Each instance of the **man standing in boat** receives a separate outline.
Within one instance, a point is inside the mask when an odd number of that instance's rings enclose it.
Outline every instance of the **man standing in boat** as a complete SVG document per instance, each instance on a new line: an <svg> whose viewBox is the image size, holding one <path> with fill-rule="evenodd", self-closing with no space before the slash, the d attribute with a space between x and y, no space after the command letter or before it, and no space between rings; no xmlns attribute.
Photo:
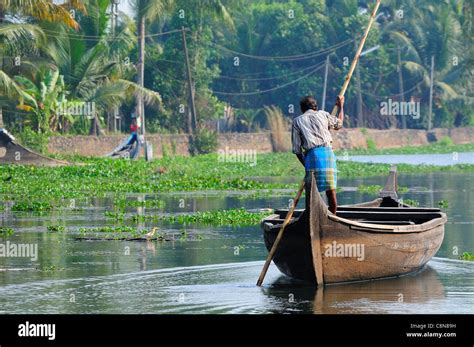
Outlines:
<svg viewBox="0 0 474 347"><path fill-rule="evenodd" d="M336 196L337 180L337 174L336 159L332 147L332 137L330 131L331 129L338 130L342 128L344 117L344 96L337 97L336 104L339 109L339 113L338 117L333 116L329 113L322 110L318 110L317 101L313 96L306 96L301 99L300 104L302 114L293 120L292 131L292 142L293 152L298 158L305 168L306 174L305 178L306 206L307 210L309 206L311 187L311 173L314 172L317 186L319 192L325 191L328 199L329 206L329 210L335 214L337 209L337 200Z"/></svg>

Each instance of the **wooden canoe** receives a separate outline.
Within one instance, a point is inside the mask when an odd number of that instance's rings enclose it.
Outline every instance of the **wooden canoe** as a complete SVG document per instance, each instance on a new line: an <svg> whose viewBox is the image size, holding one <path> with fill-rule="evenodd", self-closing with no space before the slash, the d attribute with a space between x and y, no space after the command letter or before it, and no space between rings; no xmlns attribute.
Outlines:
<svg viewBox="0 0 474 347"><path fill-rule="evenodd" d="M314 282L320 285L343 282L360 281L399 276L419 270L436 254L442 243L444 236L444 226L447 221L446 215L437 208L414 208L399 202L396 191L397 182L396 175L396 167L390 173L386 187L382 190L378 199L364 203L339 207L336 215L331 213L317 192L313 177L311 198L309 211L303 210L296 210L293 218L288 225L273 260L280 271L289 277ZM265 245L270 251L288 210L281 209L262 221Z"/></svg>

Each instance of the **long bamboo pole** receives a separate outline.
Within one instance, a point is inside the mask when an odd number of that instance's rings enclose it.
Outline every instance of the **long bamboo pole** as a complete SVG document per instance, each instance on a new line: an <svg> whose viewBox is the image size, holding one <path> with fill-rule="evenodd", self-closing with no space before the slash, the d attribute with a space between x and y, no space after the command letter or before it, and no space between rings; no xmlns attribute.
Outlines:
<svg viewBox="0 0 474 347"><path fill-rule="evenodd" d="M279 232L275 241L268 255L257 282L257 286L261 286L262 284L270 264L277 249L283 235L285 229L292 217L295 209L302 194L305 185L305 181L303 180L300 185L298 192L288 213Z"/></svg>
<svg viewBox="0 0 474 347"><path fill-rule="evenodd" d="M351 64L350 68L346 76L342 87L340 91L339 96L344 96L358 62L367 38L370 31L375 21L378 10L382 0L377 0L376 4L371 14L368 25L362 38L353 60ZM334 116L336 116L339 110L338 105L335 105L331 113Z"/></svg>

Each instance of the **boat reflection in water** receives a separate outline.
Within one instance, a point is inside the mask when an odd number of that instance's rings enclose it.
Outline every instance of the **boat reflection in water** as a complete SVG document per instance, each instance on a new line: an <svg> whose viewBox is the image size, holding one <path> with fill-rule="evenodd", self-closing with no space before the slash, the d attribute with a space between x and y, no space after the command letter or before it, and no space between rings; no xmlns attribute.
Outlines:
<svg viewBox="0 0 474 347"><path fill-rule="evenodd" d="M305 285L301 282L282 276L263 291L269 298L278 300L282 306L277 312L312 312L316 314L346 314L369 313L375 314L379 313L414 313L419 309L419 313L428 311L436 311L435 307L431 310L428 305L436 306L438 301L443 301L446 296L444 287L435 269L427 266L418 272L395 278L352 283L328 285L319 289Z"/></svg>

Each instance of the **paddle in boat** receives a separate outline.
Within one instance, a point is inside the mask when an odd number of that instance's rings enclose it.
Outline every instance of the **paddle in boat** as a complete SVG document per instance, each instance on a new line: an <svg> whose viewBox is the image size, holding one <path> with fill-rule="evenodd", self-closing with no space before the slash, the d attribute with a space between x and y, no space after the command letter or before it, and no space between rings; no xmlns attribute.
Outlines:
<svg viewBox="0 0 474 347"><path fill-rule="evenodd" d="M273 258L275 264L281 272L292 278L314 282L319 285L394 277L420 270L436 253L442 244L447 216L437 208L415 208L402 203L397 196L397 177L396 167L392 167L385 187L380 193L380 197L373 201L353 205L339 206L336 215L331 213L317 191L314 176L312 180L310 210L295 210L292 218L286 228ZM280 209L262 221L265 245L270 251L287 214L288 209Z"/></svg>

